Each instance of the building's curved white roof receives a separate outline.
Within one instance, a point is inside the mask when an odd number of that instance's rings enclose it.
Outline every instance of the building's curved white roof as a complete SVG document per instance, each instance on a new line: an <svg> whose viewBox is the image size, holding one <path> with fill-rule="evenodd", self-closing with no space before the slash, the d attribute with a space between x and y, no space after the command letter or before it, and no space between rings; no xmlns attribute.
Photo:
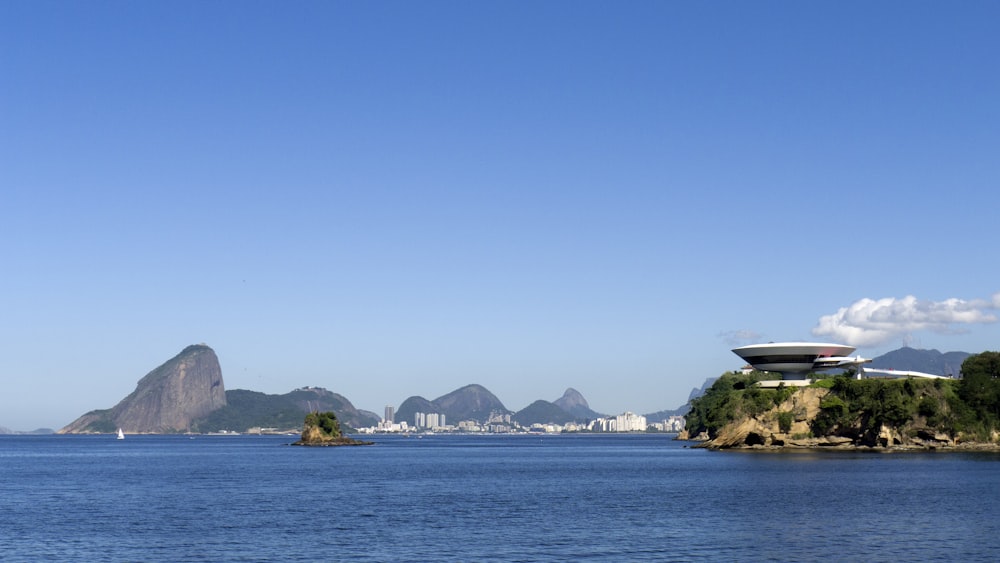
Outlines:
<svg viewBox="0 0 1000 563"><path fill-rule="evenodd" d="M771 342L773 343L749 345L733 349L732 351L758 370L795 374L805 373L814 369L814 364L819 358L848 356L855 351L855 347L844 345L828 343L794 342Z"/></svg>

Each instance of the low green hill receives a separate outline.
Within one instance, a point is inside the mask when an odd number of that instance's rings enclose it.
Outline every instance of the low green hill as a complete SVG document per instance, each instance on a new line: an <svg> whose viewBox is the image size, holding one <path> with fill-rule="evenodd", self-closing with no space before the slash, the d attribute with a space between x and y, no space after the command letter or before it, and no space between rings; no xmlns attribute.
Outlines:
<svg viewBox="0 0 1000 563"><path fill-rule="evenodd" d="M511 419L524 426L530 426L533 424L566 424L575 420L574 416L554 403L542 400L537 400L520 411L511 416Z"/></svg>
<svg viewBox="0 0 1000 563"><path fill-rule="evenodd" d="M194 422L193 430L197 432L208 432L231 431L243 432L251 428L272 428L282 430L297 430L301 428L305 414L315 411L334 411L347 430L375 425L379 422L377 417L358 410L344 397L321 388L307 387L281 395L270 395L258 392L245 390L230 390L226 392L227 405Z"/></svg>

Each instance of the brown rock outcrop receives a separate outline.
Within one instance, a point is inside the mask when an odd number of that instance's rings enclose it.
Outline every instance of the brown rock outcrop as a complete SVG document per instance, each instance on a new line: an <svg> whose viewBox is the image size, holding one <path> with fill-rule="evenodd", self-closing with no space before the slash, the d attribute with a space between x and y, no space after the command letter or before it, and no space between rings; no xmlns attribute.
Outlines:
<svg viewBox="0 0 1000 563"><path fill-rule="evenodd" d="M805 445L803 439L796 440L792 437L809 434L809 423L819 413L821 399L829 393L829 389L817 388L803 388L794 393L780 405L756 417L747 417L723 427L714 438L705 442L703 446L712 448L763 447L793 445ZM793 420L788 433L781 430L778 415L781 412L792 412ZM811 443L812 446L839 445L839 440L837 444L823 443Z"/></svg>

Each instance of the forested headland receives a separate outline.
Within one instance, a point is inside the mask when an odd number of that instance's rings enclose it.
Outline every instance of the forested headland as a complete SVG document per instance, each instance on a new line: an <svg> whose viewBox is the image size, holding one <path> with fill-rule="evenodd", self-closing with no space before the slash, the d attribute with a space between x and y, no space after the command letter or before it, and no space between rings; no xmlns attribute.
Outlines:
<svg viewBox="0 0 1000 563"><path fill-rule="evenodd" d="M969 357L962 363L960 379L857 379L851 371L833 377L816 375L809 387L760 388L756 382L774 378L774 374L760 372L723 374L702 396L692 400L683 438L704 440L706 447L719 448L759 447L901 448L905 449L1000 448L1000 352L983 352Z"/></svg>

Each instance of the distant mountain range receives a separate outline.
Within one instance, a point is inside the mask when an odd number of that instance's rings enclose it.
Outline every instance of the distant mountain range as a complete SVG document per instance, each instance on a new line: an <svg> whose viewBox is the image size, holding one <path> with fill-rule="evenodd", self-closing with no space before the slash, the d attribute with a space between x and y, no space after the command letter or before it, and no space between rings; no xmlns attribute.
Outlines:
<svg viewBox="0 0 1000 563"><path fill-rule="evenodd" d="M407 398L395 412L394 421L415 425L415 413L444 414L447 423L452 424L462 421L474 421L483 425L491 420L502 420L506 418L525 426L537 423L549 423L564 424L570 422L584 422L603 416L590 408L585 398L575 389L570 388L559 398L552 402L539 400L516 412L509 409L493 394L481 385L473 384L461 388L431 401L419 396Z"/></svg>
<svg viewBox="0 0 1000 563"><path fill-rule="evenodd" d="M872 363L865 366L880 369L891 369L909 371L917 371L931 374L957 377L960 373L962 362L972 354L965 352L952 352L942 353L936 350L916 349L908 347L903 347L873 359Z"/></svg>
<svg viewBox="0 0 1000 563"><path fill-rule="evenodd" d="M29 431L15 431L10 429L6 427L0 426L0 435L11 435L15 434L20 435L36 435L53 434L54 430L47 428L40 428L35 430Z"/></svg>
<svg viewBox="0 0 1000 563"><path fill-rule="evenodd" d="M145 433L244 431L251 428L295 429L300 427L305 414L312 411L334 411L347 428L375 427L381 419L377 414L355 408L346 397L319 387L304 387L282 395L272 395L246 390L224 390L221 371L214 351L204 344L186 347L181 353L148 374L138 382L136 390L111 409L91 411L59 431L63 433L112 432L121 426L126 432ZM555 401L537 400L518 412L511 411L492 393L481 385L471 384L432 400L417 396L406 398L395 412L394 420L414 425L416 412L443 414L449 426L465 420L485 425L491 418L506 417L524 426L535 424L583 422L606 416L591 409L582 394L571 388ZM919 350L905 347L874 358L871 367L918 371L940 375L959 374L961 363L971 354L964 352L941 353L936 350ZM689 407L685 404L676 409L659 411L645 415L649 421L663 420L670 416L685 414ZM715 381L714 377L706 380L702 387L693 389L688 400L701 395ZM0 433L12 433L7 429L0 427Z"/></svg>

